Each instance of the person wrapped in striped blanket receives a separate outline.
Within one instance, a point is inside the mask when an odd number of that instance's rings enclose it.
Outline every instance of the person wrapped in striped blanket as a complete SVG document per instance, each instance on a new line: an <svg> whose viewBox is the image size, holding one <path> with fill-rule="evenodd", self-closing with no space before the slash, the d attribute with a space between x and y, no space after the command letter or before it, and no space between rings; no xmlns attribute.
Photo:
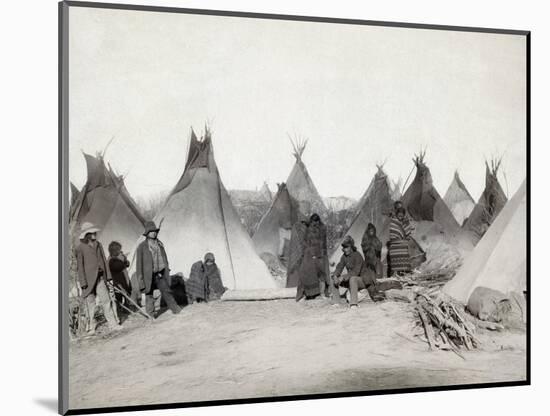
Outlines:
<svg viewBox="0 0 550 416"><path fill-rule="evenodd" d="M389 266L392 275L402 275L411 271L411 260L409 250L409 243L413 230L413 226L406 216L406 212L403 207L399 207L396 211L395 216L392 217L390 222L389 233L388 252Z"/></svg>

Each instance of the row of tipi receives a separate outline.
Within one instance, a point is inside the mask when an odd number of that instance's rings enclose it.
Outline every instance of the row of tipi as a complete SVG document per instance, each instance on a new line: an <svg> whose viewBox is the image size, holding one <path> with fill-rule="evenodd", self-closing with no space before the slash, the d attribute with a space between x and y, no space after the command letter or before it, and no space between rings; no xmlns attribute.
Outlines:
<svg viewBox="0 0 550 416"><path fill-rule="evenodd" d="M224 285L233 290L242 290L274 288L278 285L259 255L266 253L279 257L282 242L289 241L291 225L311 212L317 212L323 217L328 211L308 172L302 158L307 141L294 144L295 164L286 182L279 184L270 206L262 218L252 238L246 232L223 184L215 161L211 133L207 128L200 141L192 130L184 171L154 219L161 226L162 239L166 246L172 270L186 273L194 262L201 258L207 252L214 252L221 271ZM368 222L374 223L382 240L387 240L389 216L394 201L400 197L417 227L416 239L411 242L412 258L419 264L430 254L430 244L446 245L470 250L484 234L506 204L506 197L496 177L499 162L487 167L485 190L476 205L457 173L443 199L434 187L430 171L424 161L424 153L414 159L417 175L401 198L399 186L394 185L380 166L359 202L352 222L346 233L359 242ZM102 155L94 156L85 154L88 178L81 192L74 187L70 213L71 228L76 231L82 222L92 222L102 229L98 237L104 246L117 239L127 249L134 249L141 238L144 220L125 187L123 178L106 165ZM332 264L339 256L338 245L330 258ZM491 243L479 243L481 248Z"/></svg>

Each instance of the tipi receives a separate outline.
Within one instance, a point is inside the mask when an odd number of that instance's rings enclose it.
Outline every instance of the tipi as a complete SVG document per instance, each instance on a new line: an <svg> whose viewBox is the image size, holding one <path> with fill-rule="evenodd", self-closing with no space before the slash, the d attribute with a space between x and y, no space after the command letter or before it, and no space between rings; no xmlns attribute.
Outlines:
<svg viewBox="0 0 550 416"><path fill-rule="evenodd" d="M391 196L394 201L400 200L402 197L401 189L403 186L403 180L401 176L400 176L397 181L392 181L393 183L392 191L391 192Z"/></svg>
<svg viewBox="0 0 550 416"><path fill-rule="evenodd" d="M261 195L266 201L271 202L273 198L273 196L270 189L269 188L268 184L264 180L264 182L260 190L260 193Z"/></svg>
<svg viewBox="0 0 550 416"><path fill-rule="evenodd" d="M215 256L224 286L236 290L275 288L276 284L264 263L255 252L252 241L245 230L221 180L214 156L210 132L207 127L204 136L200 141L192 130L186 165L183 174L167 198L166 202L155 218L161 229L159 237L165 245L171 268L175 272L181 272L187 275L193 263L202 259L207 252L212 252Z"/></svg>
<svg viewBox="0 0 550 416"><path fill-rule="evenodd" d="M301 216L298 202L291 197L284 182L278 185L278 190L268 210L264 215L258 225L257 229L252 237L256 250L258 254L268 253L277 258L287 259L291 230L295 222L299 220Z"/></svg>
<svg viewBox="0 0 550 416"><path fill-rule="evenodd" d="M286 186L290 195L299 203L301 212L307 215L316 213L322 216L326 215L327 209L311 178L305 165L302 159L303 153L307 144L307 140L292 141L294 151L293 154L296 160L293 168L286 182Z"/></svg>
<svg viewBox="0 0 550 416"><path fill-rule="evenodd" d="M526 182L524 181L513 197L504 207L458 272L456 276L443 287L444 292L460 302L467 303L470 296L476 287L485 287L499 291L505 294L512 292L521 293L526 287L527 259L527 229Z"/></svg>
<svg viewBox="0 0 550 416"><path fill-rule="evenodd" d="M449 209L434 186L430 170L424 162L425 152L422 152L413 159L416 167L416 174L414 180L403 195L402 201L409 214L414 221L415 229L414 236L426 252L427 262L422 266L426 269L439 268L461 260L467 252L471 251L473 247L469 239L463 236L459 225Z"/></svg>
<svg viewBox="0 0 550 416"><path fill-rule="evenodd" d="M454 177L443 199L446 204L459 224L462 225L469 216L474 208L475 202L463 183L460 178L458 171L455 171Z"/></svg>
<svg viewBox="0 0 550 416"><path fill-rule="evenodd" d="M486 161L486 173L485 188L473 210L463 227L470 235L473 241L475 245L486 231L503 208L507 201L507 198L498 180L497 175L502 161L493 159L490 166Z"/></svg>
<svg viewBox="0 0 550 416"><path fill-rule="evenodd" d="M111 241L118 241L123 247L123 251L132 249L136 241L143 231L144 220L137 207L129 195L122 178L115 175L113 171L107 168L102 155L93 156L84 153L87 166L87 181L80 193L74 205L70 216L71 228L74 238L78 238L80 227L84 222L90 222L102 229L98 234L98 239L103 245L105 249Z"/></svg>
<svg viewBox="0 0 550 416"><path fill-rule="evenodd" d="M402 200L410 215L416 221L428 221L437 223L442 227L442 231L448 233L455 233L459 230L459 225L438 192L433 185L433 181L430 170L424 162L425 152L422 152L413 159L416 167L416 174L413 181L404 194Z"/></svg>
<svg viewBox="0 0 550 416"><path fill-rule="evenodd" d="M357 210L349 228L343 236L350 235L354 240L358 248L360 248L361 241L368 224L373 223L377 230L377 235L384 245L382 257L385 261L385 254L386 248L384 243L388 241L389 237L389 227L390 219L389 215L393 209L393 199L391 195L393 188L390 179L384 171L382 165L377 165L377 171L359 202ZM411 241L412 256L423 259L415 259L417 264L423 260L424 253L416 241ZM340 242L335 246L329 261L332 264L337 263L341 257Z"/></svg>

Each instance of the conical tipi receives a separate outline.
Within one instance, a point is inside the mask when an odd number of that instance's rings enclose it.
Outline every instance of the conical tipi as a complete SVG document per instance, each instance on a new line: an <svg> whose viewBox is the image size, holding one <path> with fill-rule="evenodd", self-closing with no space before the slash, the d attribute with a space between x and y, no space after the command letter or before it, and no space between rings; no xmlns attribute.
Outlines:
<svg viewBox="0 0 550 416"><path fill-rule="evenodd" d="M349 228L343 236L351 235L359 249L364 234L369 223L373 223L377 230L377 236L382 242L384 247L382 257L385 262L385 256L386 248L384 243L388 241L389 237L389 227L390 219L389 215L392 211L394 201L391 195L393 188L390 179L384 171L382 166L377 165L377 171L359 202L354 218ZM413 263L418 264L424 260L424 253L416 241L412 240L410 249L412 250ZM330 265L338 262L342 254L340 245L342 241L339 241L330 257Z"/></svg>
<svg viewBox="0 0 550 416"><path fill-rule="evenodd" d="M443 199L446 204L459 224L462 225L469 216L474 208L475 202L463 183L460 178L458 171L455 171L454 177Z"/></svg>
<svg viewBox="0 0 550 416"><path fill-rule="evenodd" d="M434 186L430 170L424 162L425 152L417 156L413 160L417 170L414 180L403 195L402 201L409 214L414 221L415 229L414 236L426 252L427 262L422 266L427 269L437 269L461 260L467 252L471 251L473 247L469 239L463 236L458 223Z"/></svg>
<svg viewBox="0 0 550 416"><path fill-rule="evenodd" d="M400 176L396 182L392 180L393 184L392 190L391 192L391 196L394 201L399 201L402 197L401 189L403 186L403 180L401 176Z"/></svg>
<svg viewBox="0 0 550 416"><path fill-rule="evenodd" d="M87 181L74 205L70 219L74 238L78 238L80 227L84 222L89 222L99 227L101 230L98 234L98 239L103 245L105 249L111 241L117 241L122 244L124 250L132 249L136 241L143 231L144 220L137 207L131 198L124 184L122 177L117 177L112 170L108 170L101 155L95 156L84 154L87 166Z"/></svg>
<svg viewBox="0 0 550 416"><path fill-rule="evenodd" d="M204 138L199 141L192 131L186 165L182 176L169 195L165 204L155 218L161 229L159 237L165 246L172 271L188 274L193 263L202 259L207 252L212 252L215 256L224 286L236 290L275 288L276 284L266 266L256 253L252 242L244 228L221 180L214 156L210 133L207 128Z"/></svg>
<svg viewBox="0 0 550 416"><path fill-rule="evenodd" d="M357 208L356 212L349 228L343 236L350 235L354 240L358 248L360 248L360 244L368 223L372 223L377 227L378 238L383 242L387 241L388 237L388 229L389 219L388 214L392 211L393 203L391 196L391 184L388 177L383 170L381 166L377 166L377 171L359 202ZM335 247L330 259L330 263L337 263L341 256L340 241Z"/></svg>
<svg viewBox="0 0 550 416"><path fill-rule="evenodd" d="M475 245L486 231L503 208L507 201L507 198L498 180L497 175L502 160L491 160L491 167L486 161L486 179L485 188L473 210L463 227L470 235Z"/></svg>
<svg viewBox="0 0 550 416"><path fill-rule="evenodd" d="M260 190L261 197L262 196L266 201L270 202L273 200L273 196L270 189L269 188L268 184L264 181L264 182Z"/></svg>
<svg viewBox="0 0 550 416"><path fill-rule="evenodd" d="M294 150L293 154L296 160L293 168L286 182L287 189L290 194L299 204L303 214L308 215L315 213L322 215L327 214L327 209L310 176L302 158L303 153L307 144L307 140L292 142Z"/></svg>
<svg viewBox="0 0 550 416"><path fill-rule="evenodd" d="M526 287L527 259L527 218L526 195L526 184L525 180L510 201L506 204L453 279L442 288L444 292L460 302L467 303L470 296L476 287L484 287L500 291L505 294L512 292L521 293Z"/></svg>
<svg viewBox="0 0 550 416"><path fill-rule="evenodd" d="M444 232L455 233L459 230L459 225L450 210L447 206L434 186L430 170L424 162L425 152L422 152L413 159L417 170L414 180L408 188L403 196L402 201L414 221L427 221L434 222L440 225Z"/></svg>
<svg viewBox="0 0 550 416"><path fill-rule="evenodd" d="M273 200L271 205L260 221L252 239L258 254L268 253L278 258L282 257L288 259L288 244L290 240L291 229L295 222L299 220L301 216L298 203L290 195L284 182L278 185L278 190Z"/></svg>

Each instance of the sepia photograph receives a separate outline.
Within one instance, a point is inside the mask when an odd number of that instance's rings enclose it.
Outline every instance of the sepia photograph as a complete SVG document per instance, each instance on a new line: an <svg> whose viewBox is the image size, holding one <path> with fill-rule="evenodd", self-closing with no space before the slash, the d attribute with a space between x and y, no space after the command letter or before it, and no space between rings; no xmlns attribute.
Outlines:
<svg viewBox="0 0 550 416"><path fill-rule="evenodd" d="M60 3L62 203L63 237L60 272L61 413L191 406L529 384L530 190L529 159L529 32L320 18L68 2Z"/></svg>

